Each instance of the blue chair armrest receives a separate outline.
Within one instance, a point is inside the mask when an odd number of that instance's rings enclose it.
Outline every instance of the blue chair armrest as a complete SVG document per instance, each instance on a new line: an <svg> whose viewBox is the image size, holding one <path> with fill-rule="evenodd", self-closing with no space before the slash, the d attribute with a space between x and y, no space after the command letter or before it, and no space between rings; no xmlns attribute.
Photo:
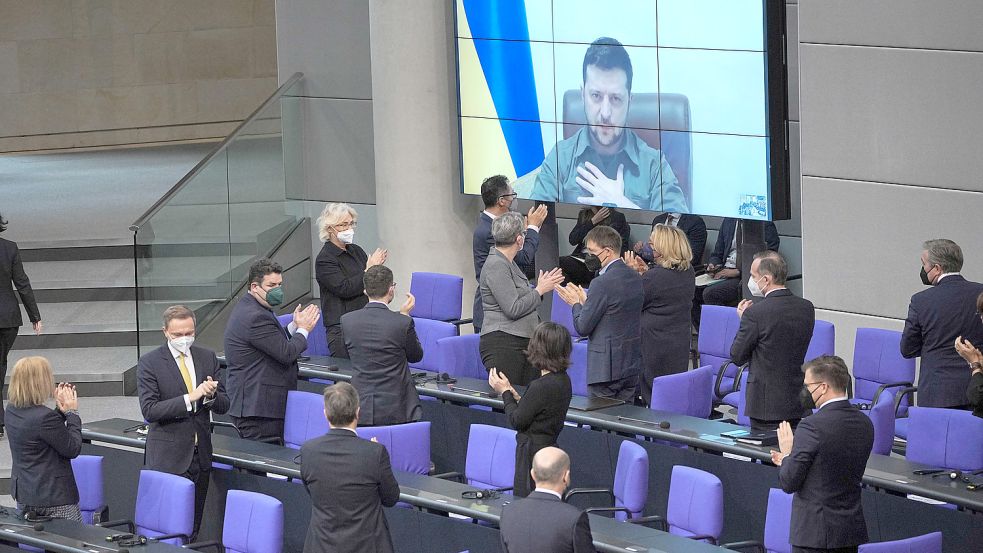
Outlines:
<svg viewBox="0 0 983 553"><path fill-rule="evenodd" d="M897 387L909 388L913 386L913 383L909 382L892 382L890 383L885 383L878 387L871 401L871 406L876 405L880 395L884 390L892 388L899 388Z"/></svg>
<svg viewBox="0 0 983 553"><path fill-rule="evenodd" d="M101 522L95 525L96 526L106 528L114 528L122 526L127 526L128 532L132 534L136 532L135 524L132 520L126 519L121 519L121 520Z"/></svg>
<svg viewBox="0 0 983 553"><path fill-rule="evenodd" d="M587 495L602 494L607 495L610 499L610 503L613 504L615 499L613 491L605 488L572 488L565 493L563 497L564 501L568 501L570 497L577 495Z"/></svg>
<svg viewBox="0 0 983 553"><path fill-rule="evenodd" d="M226 552L224 546L218 541L209 541L199 542L188 544L182 546L183 548L201 551L201 550L214 547L216 551L222 553Z"/></svg>
<svg viewBox="0 0 983 553"><path fill-rule="evenodd" d="M722 548L734 550L742 550L753 549L758 551L761 553L767 553L763 543L755 540L748 540L746 541L742 541L723 544L721 546Z"/></svg>
<svg viewBox="0 0 983 553"><path fill-rule="evenodd" d="M895 397L894 408L896 418L899 410L902 398L908 395L912 395L912 399L913 401L915 396L913 395L917 390L917 386L909 386L900 390L899 394ZM914 401L910 402L910 404L914 404Z"/></svg>

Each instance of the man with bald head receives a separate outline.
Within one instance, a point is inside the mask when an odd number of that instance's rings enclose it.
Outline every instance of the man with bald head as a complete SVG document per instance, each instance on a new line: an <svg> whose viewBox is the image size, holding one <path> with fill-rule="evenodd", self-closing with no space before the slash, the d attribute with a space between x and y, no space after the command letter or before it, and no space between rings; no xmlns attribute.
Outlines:
<svg viewBox="0 0 983 553"><path fill-rule="evenodd" d="M502 544L506 553L540 553L544 552L563 553L595 553L587 513L562 501L562 494L570 484L570 458L564 451L555 447L547 447L537 452L533 459L531 473L536 489L526 497L504 507L500 522Z"/></svg>

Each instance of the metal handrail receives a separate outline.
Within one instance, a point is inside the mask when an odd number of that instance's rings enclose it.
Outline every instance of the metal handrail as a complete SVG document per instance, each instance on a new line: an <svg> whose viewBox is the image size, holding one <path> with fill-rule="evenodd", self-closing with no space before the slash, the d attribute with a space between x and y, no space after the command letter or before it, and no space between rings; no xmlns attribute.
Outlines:
<svg viewBox="0 0 983 553"><path fill-rule="evenodd" d="M129 226L129 230L135 233L139 231L142 226L179 192L180 192L187 183L199 174L204 167L218 154L222 151L235 139L246 126L257 119L259 114L283 96L287 90L303 78L303 73L296 72L240 124L214 149L210 152L133 223Z"/></svg>

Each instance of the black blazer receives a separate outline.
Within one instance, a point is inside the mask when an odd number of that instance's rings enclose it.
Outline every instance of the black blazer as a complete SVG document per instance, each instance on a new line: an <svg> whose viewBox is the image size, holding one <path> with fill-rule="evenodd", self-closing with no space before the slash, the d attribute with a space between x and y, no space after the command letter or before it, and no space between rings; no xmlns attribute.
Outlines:
<svg viewBox="0 0 983 553"><path fill-rule="evenodd" d="M699 215L681 214L676 226L686 234L689 240L693 254L691 263L694 265L701 265L706 245L708 235L705 221ZM658 224L665 224L669 213L662 213L654 218L652 222L653 229ZM733 234L731 234L731 241L733 238Z"/></svg>
<svg viewBox="0 0 983 553"><path fill-rule="evenodd" d="M246 293L233 309L227 324L224 339L224 350L227 361L227 389L230 400L229 415L236 417L260 417L283 419L288 391L296 388L298 369L297 360L308 345L306 338L298 332L290 336L285 328L281 327L273 312L265 308L250 294Z"/></svg>
<svg viewBox="0 0 983 553"><path fill-rule="evenodd" d="M722 265L730 254L731 248L736 230L738 219L730 218L726 218L722 221L714 248L708 261L709 264ZM769 250L778 251L780 244L780 240L777 228L773 222L767 221L765 224L765 242Z"/></svg>
<svg viewBox="0 0 983 553"><path fill-rule="evenodd" d="M532 492L528 497L517 500L503 507L500 523L500 534L503 548L506 553L591 553L595 552L587 513L572 505L565 503L555 496L545 492Z"/></svg>
<svg viewBox="0 0 983 553"><path fill-rule="evenodd" d="M551 372L531 382L519 402L511 392L505 392L502 397L506 416L509 426L517 431L517 445L514 484L516 495L525 496L532 490L532 482L529 472L532 466L532 459L536 452L546 447L554 445L564 425L565 418L572 396L572 388L569 375L564 372Z"/></svg>
<svg viewBox="0 0 983 553"><path fill-rule="evenodd" d="M953 343L959 335L979 347L983 346L983 325L975 308L977 298L983 290L983 284L972 282L959 275L949 275L936 285L913 295L911 299L900 345L901 354L906 358L921 357L918 383L917 402L919 406L934 407L953 407L966 405L965 393L971 374L965 362L956 352Z"/></svg>
<svg viewBox="0 0 983 553"><path fill-rule="evenodd" d="M746 412L749 417L770 421L800 419L804 414L798 397L803 384L802 366L814 330L815 318L814 305L809 301L795 296L787 288L773 291L763 298L755 298L754 304L744 311L737 334L731 348L731 360L738 365L749 363Z"/></svg>
<svg viewBox="0 0 983 553"><path fill-rule="evenodd" d="M78 504L79 496L70 460L80 455L82 445L81 424L79 416L74 413L65 414L41 405L24 408L18 408L8 404L5 413L6 432L12 456L10 494L18 502L29 507L45 507Z"/></svg>
<svg viewBox="0 0 983 553"><path fill-rule="evenodd" d="M219 383L214 399L206 403L201 400L192 405L193 411L189 413L183 396L188 393L176 361L168 345L164 345L140 357L137 368L138 390L142 415L150 424L145 447L145 463L148 469L180 475L185 473L191 464L194 452L196 434L199 454L199 462L203 468L210 469L212 453L210 419L210 412L227 413L229 402L216 354L208 349L192 346L190 352L194 366L196 387L210 377Z"/></svg>
<svg viewBox="0 0 983 553"><path fill-rule="evenodd" d="M419 420L422 415L422 407L407 363L420 361L423 357L423 349L417 336L412 318L391 310L381 303L371 302L364 308L342 316L342 327L346 344L355 373L351 382L359 393L360 407L359 422L368 425L390 425Z"/></svg>
<svg viewBox="0 0 983 553"><path fill-rule="evenodd" d="M650 404L652 381L656 377L688 371L691 336L691 312L695 290L695 274L692 267L682 271L655 265L642 275L644 302L641 317L641 339L642 369L641 390L646 402Z"/></svg>
<svg viewBox="0 0 983 553"><path fill-rule="evenodd" d="M870 419L847 401L839 401L823 406L814 414L803 419L795 431L792 453L782 461L779 474L781 487L787 493L794 493L789 543L798 547L822 549L853 547L867 542L868 537L861 499L861 480L873 445L874 431Z"/></svg>
<svg viewBox="0 0 983 553"><path fill-rule="evenodd" d="M473 234L473 257L476 281L480 279L481 270L490 251L494 246L494 239L491 233L492 220L483 210L478 216ZM528 277L534 276L535 258L540 238L539 233L530 229L526 233L523 249L516 253L514 261Z"/></svg>
<svg viewBox="0 0 983 553"><path fill-rule="evenodd" d="M21 312L14 291L15 286L32 323L41 320L40 314L30 281L24 271L17 245L11 241L0 238L0 328L9 328L20 327L23 323Z"/></svg>
<svg viewBox="0 0 983 553"><path fill-rule="evenodd" d="M584 243L587 234L596 226L591 220L591 214L589 214L589 208L586 208L578 214L578 220L569 235L569 244L575 248L571 253L572 256L582 257L585 253L586 247ZM627 222L624 214L617 211L612 208L609 208L610 213L608 219L600 224L608 226L618 232L622 240L622 245L621 252L622 254L631 247L630 240L630 226ZM584 213L588 210L588 214Z"/></svg>
<svg viewBox="0 0 983 553"><path fill-rule="evenodd" d="M330 242L325 242L315 261L315 276L319 285L323 323L326 328L338 324L342 315L360 309L366 305L368 299L364 292L364 272L368 257L364 250L356 244L350 244L344 251Z"/></svg>
<svg viewBox="0 0 983 553"><path fill-rule="evenodd" d="M969 401L975 416L983 418L983 373L977 373L972 375L969 385L967 389L966 396Z"/></svg>
<svg viewBox="0 0 983 553"><path fill-rule="evenodd" d="M332 429L325 435L308 441L301 448L301 475L305 486L311 496L312 512L304 549L305 553L343 552L348 553L390 553L394 551L383 506L392 507L398 500L400 488L392 472L388 453L383 445L359 438L355 433L345 429Z"/></svg>

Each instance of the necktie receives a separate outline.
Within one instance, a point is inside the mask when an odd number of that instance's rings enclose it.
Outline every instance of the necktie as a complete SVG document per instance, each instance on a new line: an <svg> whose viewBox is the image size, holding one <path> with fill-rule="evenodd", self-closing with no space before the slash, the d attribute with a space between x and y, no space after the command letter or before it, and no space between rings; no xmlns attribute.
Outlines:
<svg viewBox="0 0 983 553"><path fill-rule="evenodd" d="M188 391L190 393L194 390L194 386L191 380L190 373L185 362L185 354L180 352L179 356L178 365L185 384Z"/></svg>

